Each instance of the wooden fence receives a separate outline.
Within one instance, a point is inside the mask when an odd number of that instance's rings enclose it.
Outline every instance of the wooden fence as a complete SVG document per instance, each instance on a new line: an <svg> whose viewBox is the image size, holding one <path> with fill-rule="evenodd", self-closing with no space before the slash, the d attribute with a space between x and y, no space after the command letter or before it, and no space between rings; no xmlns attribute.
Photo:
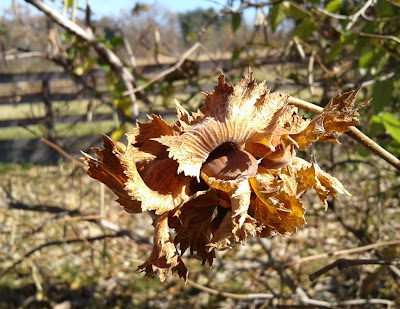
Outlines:
<svg viewBox="0 0 400 309"><path fill-rule="evenodd" d="M78 93L79 89L67 73L59 72L45 72L47 73L0 74L0 114L3 107L18 104L25 104L29 105L44 104L46 114L39 117L0 117L0 133L2 128L28 127L32 125L41 125L45 127L47 132L46 137L50 140L65 146L66 152L79 157L79 150L88 151L90 146L99 146L100 136L72 137L60 138L56 136L55 127L60 124L73 124L86 122L88 118L86 114L74 115L55 115L52 106L52 102L65 102L73 100L88 100L94 97ZM11 162L49 163L58 161L60 158L59 154L36 139L6 139L0 137L0 161ZM224 59L216 63L212 61L198 61L199 70L217 70L216 67L228 69L231 65L229 59ZM144 66L142 72L146 76L150 76L166 68L169 64L157 65ZM111 120L116 116L111 113L94 113L89 121L96 122ZM105 73L100 70L93 72L98 86L105 88ZM277 56L261 60L266 64L278 63ZM171 111L164 111L164 116L171 115ZM139 118L144 118L146 113L141 113Z"/></svg>

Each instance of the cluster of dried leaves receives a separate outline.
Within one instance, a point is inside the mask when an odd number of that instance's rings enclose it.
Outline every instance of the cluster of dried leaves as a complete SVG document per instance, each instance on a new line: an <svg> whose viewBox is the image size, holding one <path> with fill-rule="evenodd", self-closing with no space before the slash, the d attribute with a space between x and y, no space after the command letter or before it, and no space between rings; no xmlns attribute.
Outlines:
<svg viewBox="0 0 400 309"><path fill-rule="evenodd" d="M149 123L139 123L128 135L128 147L103 135L104 149L94 148L97 159L86 154L87 171L90 176L106 184L118 197L118 201L128 212L137 213L148 211L153 215L155 228L153 250L147 261L139 267L148 275L152 275L159 269L161 281L170 272L177 272L180 277L187 279L188 271L180 257L189 248L191 256L197 256L205 263L212 265L216 249L223 250L232 247L238 242L244 243L248 235L259 237L268 237L275 234L289 235L305 224L304 209L300 197L306 190L314 188L325 207L327 198L338 193L349 194L338 180L322 170L316 165L295 156L297 149L302 150L308 147L315 141L337 141L336 137L350 126L358 123L357 110L354 106L356 90L334 97L319 115L310 120L298 115L296 108L288 104L288 96L280 93L270 93L264 83L257 84L251 73L233 87L224 81L224 74L220 75L218 84L211 93L205 93L205 106L191 115L177 103L178 120L168 125L160 116L152 115Z"/></svg>

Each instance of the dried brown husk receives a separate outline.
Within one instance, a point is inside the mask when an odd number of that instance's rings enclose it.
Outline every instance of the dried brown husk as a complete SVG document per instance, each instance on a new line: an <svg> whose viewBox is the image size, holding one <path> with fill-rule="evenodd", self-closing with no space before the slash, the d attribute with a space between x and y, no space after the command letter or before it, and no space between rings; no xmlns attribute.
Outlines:
<svg viewBox="0 0 400 309"><path fill-rule="evenodd" d="M300 198L307 189L314 189L326 208L328 197L348 193L337 179L320 169L318 165L296 157L296 150L306 148L316 141L337 141L337 137L349 127L358 123L358 111L354 106L356 90L334 97L320 114L310 121L297 114L297 108L288 105L288 96L280 93L270 93L264 82L257 84L250 73L234 87L225 82L224 75L220 75L218 84L211 93L205 93L205 106L191 115L177 102L178 120L168 125L160 116L151 115L148 123L137 123L137 127L127 134L128 142L127 147L103 135L104 150L94 148L97 158L85 154L88 175L107 185L118 197L117 201L128 211L135 213L147 211L153 213L155 230L153 250L148 260L138 268L150 276L158 271L162 281L169 272L175 273L186 280L188 272L180 256L188 249L191 256L198 256L204 264L212 265L216 250L222 250L233 247L237 242L245 243L248 236L267 237L276 234L289 236L305 224L305 209ZM175 237L170 233L175 230Z"/></svg>

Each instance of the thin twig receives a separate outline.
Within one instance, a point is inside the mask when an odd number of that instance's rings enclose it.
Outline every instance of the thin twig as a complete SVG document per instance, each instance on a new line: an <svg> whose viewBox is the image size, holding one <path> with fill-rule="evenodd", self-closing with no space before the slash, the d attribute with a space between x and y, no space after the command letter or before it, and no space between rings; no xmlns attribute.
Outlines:
<svg viewBox="0 0 400 309"><path fill-rule="evenodd" d="M337 77L334 72L331 72L325 65L321 59L318 54L311 45L297 37L295 37L295 42L301 43L303 45L310 49L315 58L315 59L323 71L330 76L333 77L337 78Z"/></svg>
<svg viewBox="0 0 400 309"><path fill-rule="evenodd" d="M277 4L283 2L283 0L275 0L260 2L253 2L246 0L242 0L242 2L246 4L249 7L253 7L258 8L266 6L271 5Z"/></svg>
<svg viewBox="0 0 400 309"><path fill-rule="evenodd" d="M361 37L364 37L376 39L386 40L390 40L395 42L399 44L400 44L400 39L397 37L393 35L376 34L368 33L363 33L361 32L356 34Z"/></svg>
<svg viewBox="0 0 400 309"><path fill-rule="evenodd" d="M59 240L48 242L45 243L36 247L28 252L21 258L15 262L9 267L4 270L0 273L0 279L5 275L7 274L26 259L36 252L48 247L57 245L70 244L79 243L83 241L81 238L75 238L73 239L67 239ZM115 234L106 234L100 235L95 237L85 238L85 241L90 242L92 242L108 238L114 238L124 236L126 235L123 233L117 233Z"/></svg>
<svg viewBox="0 0 400 309"><path fill-rule="evenodd" d="M240 294L226 292L214 289L200 285L189 279L188 278L187 284L197 289L213 295L217 295L229 298L240 300L262 299L273 299L275 295L271 294L258 293Z"/></svg>
<svg viewBox="0 0 400 309"><path fill-rule="evenodd" d="M364 305L362 304L380 304L385 305L389 308L395 304L392 300L374 298L368 299L356 299L344 301L336 302L331 302L316 300L309 298L305 291L300 287L296 287L296 293L300 298L303 303L314 306L318 306L318 308L324 308L339 309L338 305L339 306Z"/></svg>
<svg viewBox="0 0 400 309"><path fill-rule="evenodd" d="M19 221L21 224L30 228L33 230L35 229L35 226L30 223L27 221L22 219L18 216L15 215L0 208L0 213L1 213L6 216L10 217L14 219L14 222ZM0 203L0 207L4 207L5 203Z"/></svg>
<svg viewBox="0 0 400 309"><path fill-rule="evenodd" d="M358 18L364 14L368 8L374 4L375 0L368 0L361 8L361 9L357 11L357 12L352 15L351 16L351 21L347 24L346 29L348 32L351 28L356 22Z"/></svg>
<svg viewBox="0 0 400 309"><path fill-rule="evenodd" d="M400 171L400 160L387 151L367 136L360 131L356 127L352 126L346 132L346 134L361 144L368 150L372 152L377 155L383 159L398 170ZM288 100L291 105L297 106L297 107L315 114L319 114L323 109L323 108L309 102L296 98L290 96Z"/></svg>
<svg viewBox="0 0 400 309"><path fill-rule="evenodd" d="M44 13L53 21L85 41L93 47L96 51L110 66L118 75L125 87L129 92L129 96L132 102L133 108L133 118L134 122L138 116L138 109L134 92L132 92L134 82L134 78L128 69L123 64L117 55L98 40L90 28L84 29L53 9L42 1L34 0L24 0L31 4Z"/></svg>
<svg viewBox="0 0 400 309"><path fill-rule="evenodd" d="M378 77L362 82L360 85L363 87L369 86L381 81L384 81L390 79L395 76L396 73L394 72L390 72L388 73L377 78ZM342 86L345 88L353 88L357 87L357 84L353 83L347 83Z"/></svg>
<svg viewBox="0 0 400 309"><path fill-rule="evenodd" d="M368 21L375 22L386 22L396 20L400 20L400 16L384 17L380 18L376 18L369 16L364 12L362 15L362 17Z"/></svg>
<svg viewBox="0 0 400 309"><path fill-rule="evenodd" d="M46 58L46 54L43 52L37 51L33 51L31 52L27 52L12 54L7 54L3 56L3 58L5 61L9 61L18 60L29 58L37 58L35 57L42 58Z"/></svg>
<svg viewBox="0 0 400 309"><path fill-rule="evenodd" d="M142 86L136 88L129 91L129 90L123 93L123 95L129 95L129 94L138 92L143 90L155 82L161 79L165 76L173 72L178 69L191 54L201 46L201 42L196 42L195 44L182 55L177 63L173 66L161 72L154 77L149 81Z"/></svg>
<svg viewBox="0 0 400 309"><path fill-rule="evenodd" d="M390 265L395 266L400 265L400 260L382 260L360 259L354 259L356 260L348 259L339 259L334 262L311 274L309 276L310 281L312 281L316 279L327 272L337 267L340 271L341 270L351 267L362 265L384 265L388 266Z"/></svg>
<svg viewBox="0 0 400 309"><path fill-rule="evenodd" d="M330 257L334 257L342 255L346 255L363 252L381 247L383 247L395 245L399 245L400 243L400 239L395 240L382 242L381 242L349 249L341 250L333 252L314 255L298 259L290 262L285 265L285 267L291 267L295 265L304 263L319 259L325 259Z"/></svg>
<svg viewBox="0 0 400 309"><path fill-rule="evenodd" d="M11 209L19 209L27 211L44 212L53 213L59 215L67 215L71 217L64 218L52 218L48 222L54 223L60 223L64 222L85 220L86 221L93 222L101 226L101 227L117 233L120 233L135 241L136 243L147 244L149 243L147 238L139 235L127 229L125 229L116 224L109 221L100 216L96 215L84 214L77 210L71 210L65 209L61 207L48 205L35 205L31 206L20 202L0 202L0 211L2 211L1 207L2 208ZM33 226L27 222L21 221L24 224L31 227L34 231L38 229ZM42 229L42 228L49 223L45 222L38 230Z"/></svg>
<svg viewBox="0 0 400 309"><path fill-rule="evenodd" d="M49 146L58 152L67 159L76 165L81 167L84 168L85 166L85 164L77 159L70 155L66 152L60 147L54 143L47 139L41 136L34 131L29 128L21 123L18 123L19 127L20 126L38 138L40 141Z"/></svg>
<svg viewBox="0 0 400 309"><path fill-rule="evenodd" d="M321 13L336 19L346 20L351 19L351 14L350 16L346 15L343 15L330 12L318 7L314 8Z"/></svg>
<svg viewBox="0 0 400 309"><path fill-rule="evenodd" d="M326 301L318 300L311 299L306 293L300 286L298 286L295 291L298 296L299 296L300 300L302 303L314 306L319 306L317 307L322 308L340 309Z"/></svg>
<svg viewBox="0 0 400 309"><path fill-rule="evenodd" d="M55 223L76 222L74 221L88 221L104 219L106 217L102 215L85 215L83 216L77 216L62 218L55 220Z"/></svg>
<svg viewBox="0 0 400 309"><path fill-rule="evenodd" d="M43 137L39 137L39 140L52 148L58 152L64 157L76 165L83 168L85 167L85 164L77 159L70 155L58 146L52 142L47 139Z"/></svg>

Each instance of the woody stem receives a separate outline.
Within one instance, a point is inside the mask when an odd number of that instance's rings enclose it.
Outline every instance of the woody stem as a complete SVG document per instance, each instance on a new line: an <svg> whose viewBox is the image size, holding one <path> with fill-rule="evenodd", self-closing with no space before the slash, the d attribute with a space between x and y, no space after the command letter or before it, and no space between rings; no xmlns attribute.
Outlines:
<svg viewBox="0 0 400 309"><path fill-rule="evenodd" d="M379 156L399 171L400 171L400 160L393 155L360 131L355 126L351 126L345 133L352 138L362 145L368 150ZM290 96L288 99L288 103L295 106L299 108L315 114L319 114L323 109L323 108L309 102L296 98Z"/></svg>

